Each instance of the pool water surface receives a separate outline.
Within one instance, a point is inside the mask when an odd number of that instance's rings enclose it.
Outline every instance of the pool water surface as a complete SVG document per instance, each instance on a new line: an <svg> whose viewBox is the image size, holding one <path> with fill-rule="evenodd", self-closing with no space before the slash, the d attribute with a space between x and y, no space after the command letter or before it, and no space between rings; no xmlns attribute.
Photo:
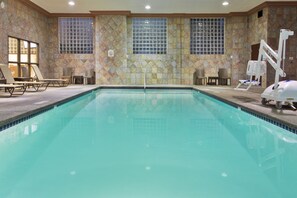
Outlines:
<svg viewBox="0 0 297 198"><path fill-rule="evenodd" d="M297 177L297 136L283 129L257 118L219 101L193 90L163 90L103 89L90 93L8 129L0 133L0 198L128 198L264 198L295 198L297 194L295 184Z"/></svg>

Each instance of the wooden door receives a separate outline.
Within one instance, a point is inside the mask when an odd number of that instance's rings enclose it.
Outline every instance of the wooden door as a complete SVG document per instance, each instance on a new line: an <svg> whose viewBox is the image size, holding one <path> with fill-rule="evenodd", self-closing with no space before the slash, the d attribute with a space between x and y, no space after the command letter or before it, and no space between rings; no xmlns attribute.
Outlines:
<svg viewBox="0 0 297 198"><path fill-rule="evenodd" d="M258 58L259 51L260 45L260 43L253 45L251 45L251 60L257 60Z"/></svg>
<svg viewBox="0 0 297 198"><path fill-rule="evenodd" d="M251 46L251 60L258 60L259 49L260 47L260 43L252 45ZM262 83L262 77L260 77L260 86ZM254 78L253 79L254 81Z"/></svg>

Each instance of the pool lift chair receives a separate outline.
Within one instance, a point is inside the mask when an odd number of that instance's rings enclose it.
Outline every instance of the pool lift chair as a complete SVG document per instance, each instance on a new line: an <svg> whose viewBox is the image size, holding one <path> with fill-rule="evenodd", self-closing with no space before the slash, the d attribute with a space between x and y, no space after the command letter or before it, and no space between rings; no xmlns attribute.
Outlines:
<svg viewBox="0 0 297 198"><path fill-rule="evenodd" d="M248 80L239 80L239 83L236 88L233 88L236 90L247 91L249 90L251 86L260 86L261 82L260 81L260 77L264 75L266 72L266 63L265 61L261 61L259 65L258 62L258 61L249 60L248 63L246 73L251 78ZM254 81L253 79L254 76Z"/></svg>
<svg viewBox="0 0 297 198"><path fill-rule="evenodd" d="M264 90L264 91L261 95L262 100L262 104L265 105L272 101L275 101L275 105L277 109L281 109L283 105L288 105L294 110L296 110L296 107L294 107L294 103L297 103L297 81L291 80L279 81L279 77L286 77L286 73L284 72L285 54L286 45L286 41L288 37L294 35L294 31L284 29L280 29L280 33L278 51L276 52L263 40L261 40L258 59L258 66L263 59L269 62L271 66L275 69L275 82Z"/></svg>

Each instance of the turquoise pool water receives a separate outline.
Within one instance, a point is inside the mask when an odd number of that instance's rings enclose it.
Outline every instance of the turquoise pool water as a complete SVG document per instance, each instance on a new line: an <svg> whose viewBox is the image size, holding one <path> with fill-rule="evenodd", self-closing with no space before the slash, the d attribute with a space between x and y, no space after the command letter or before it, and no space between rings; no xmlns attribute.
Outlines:
<svg viewBox="0 0 297 198"><path fill-rule="evenodd" d="M0 198L190 198L295 198L297 194L296 182L297 176L297 136L282 129L209 97L191 90L147 90L145 94L142 90L107 90L94 92L72 101L6 130L0 133Z"/></svg>

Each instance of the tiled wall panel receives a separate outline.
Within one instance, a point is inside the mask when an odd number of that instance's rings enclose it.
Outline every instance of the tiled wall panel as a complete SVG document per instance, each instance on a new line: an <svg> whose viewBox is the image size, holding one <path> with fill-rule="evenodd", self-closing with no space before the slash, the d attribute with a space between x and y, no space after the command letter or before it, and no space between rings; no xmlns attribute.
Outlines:
<svg viewBox="0 0 297 198"><path fill-rule="evenodd" d="M248 35L247 33L248 38L249 48L247 49L247 53L251 54L251 46L260 43L262 39L266 41L267 43L268 25L268 20L269 16L268 13L269 9L268 8L264 8L263 11L263 16L258 18L258 13L256 12L248 16L248 22L247 26L248 28ZM267 78L267 74L265 74L262 78L262 85L264 88L267 84L266 80Z"/></svg>
<svg viewBox="0 0 297 198"><path fill-rule="evenodd" d="M146 84L181 84L181 66L180 61L181 56L180 51L180 32L181 20L179 19L168 18L167 22L168 26L167 34L168 42L167 54L162 55L142 54L144 55L137 54L133 54L132 33L132 19L128 17L128 25L127 29L128 35L128 64L129 72L128 76L130 76L128 84L135 84L140 85L144 83L144 75L146 75Z"/></svg>
<svg viewBox="0 0 297 198"><path fill-rule="evenodd" d="M39 61L40 67L43 73L48 73L48 51L47 46L49 34L48 31L48 18L42 14L26 6L17 0L4 0L5 5L6 5L4 9L0 8L0 43L1 41L0 50L0 63L8 64L8 36L16 37L19 38L39 43L40 49L40 54Z"/></svg>
<svg viewBox="0 0 297 198"><path fill-rule="evenodd" d="M269 9L268 31L267 36L268 44L274 49L278 49L278 45L279 39L280 29L289 29L294 31L294 35L289 37L287 41L286 55L285 68L285 73L288 75L283 79L293 80L297 80L297 60L296 62L297 56L297 7L273 7ZM275 71L270 65L267 70L267 85L272 85L274 82ZM288 59L291 57L292 60Z"/></svg>
<svg viewBox="0 0 297 198"><path fill-rule="evenodd" d="M59 49L58 26L58 18L54 17L56 18L50 18L49 21L49 34L50 34L48 46L47 48L49 56L49 62L48 66L49 72L49 77L54 78L60 78L63 74L63 68L72 68L73 72L73 75L84 76L89 75L90 71L95 69L95 57L94 53L92 54L60 54Z"/></svg>
<svg viewBox="0 0 297 198"><path fill-rule="evenodd" d="M7 47L8 35L40 43L40 67L45 76L51 78L60 78L63 73L63 68L68 67L74 68L74 75L86 75L91 69L96 69L96 84L135 85L140 85L144 83L144 75L146 75L147 84L183 84L188 85L193 84L193 74L196 68L204 68L207 76L217 76L218 68L228 68L232 79L232 85L236 85L239 79L246 79L246 66L251 54L251 45L259 43L261 39L266 40L273 48L277 49L279 30L284 27L295 31L295 35L288 40L287 51L286 71L289 79L296 79L297 37L297 7L271 7L263 9L263 17L258 18L256 13L249 16L234 16L225 18L225 54L219 55L190 55L190 18L168 18L168 47L166 55L149 55L133 54L132 43L132 19L125 16L97 16L94 20L94 54L59 54L58 29L58 18L50 18L26 6L17 0L3 0L8 6L0 11L0 53L0 63L7 63L8 52ZM272 84L274 77L274 70L268 65L267 83ZM109 49L114 50L115 56L111 58L106 55ZM290 56L294 60L288 60Z"/></svg>
<svg viewBox="0 0 297 198"><path fill-rule="evenodd" d="M131 81L130 69L127 66L127 25L126 16L106 16L96 16L96 39L95 54L96 60L96 80L97 84L119 85L134 84ZM114 57L108 57L108 50L114 50Z"/></svg>

